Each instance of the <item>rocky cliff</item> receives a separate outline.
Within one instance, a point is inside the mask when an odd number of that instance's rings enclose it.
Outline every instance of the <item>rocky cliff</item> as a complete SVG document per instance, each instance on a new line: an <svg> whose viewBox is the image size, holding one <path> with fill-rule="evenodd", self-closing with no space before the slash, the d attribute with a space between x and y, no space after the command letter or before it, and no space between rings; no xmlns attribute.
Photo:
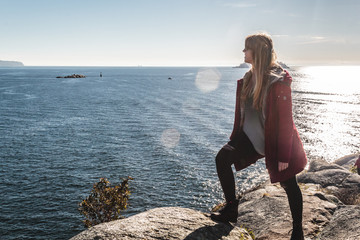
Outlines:
<svg viewBox="0 0 360 240"><path fill-rule="evenodd" d="M255 234L255 239L278 239L289 239L292 222L286 194L279 184L271 184L268 182L241 195L238 211L239 215L237 223L233 225L214 222L209 218L209 214L189 209L176 207L158 208L121 220L100 224L83 232L72 238L72 240L99 239L201 239L207 240L216 239L253 239ZM357 156L353 155L340 159L332 164L322 160L313 160L310 164L309 169L298 176L299 184L302 190L304 202L304 231L307 239L319 239L323 240L346 239L351 240L360 239L360 176L349 171Z"/></svg>

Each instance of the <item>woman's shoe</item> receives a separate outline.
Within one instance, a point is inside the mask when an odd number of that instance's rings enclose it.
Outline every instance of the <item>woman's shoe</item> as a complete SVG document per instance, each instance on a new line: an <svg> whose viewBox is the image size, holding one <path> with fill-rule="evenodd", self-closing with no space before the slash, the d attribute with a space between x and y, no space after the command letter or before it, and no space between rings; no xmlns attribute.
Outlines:
<svg viewBox="0 0 360 240"><path fill-rule="evenodd" d="M224 208L218 212L216 213L212 213L210 217L211 217L211 219L215 221L226 222L231 222L235 223L237 222L238 212L238 208L239 200L234 200L229 202L228 202Z"/></svg>

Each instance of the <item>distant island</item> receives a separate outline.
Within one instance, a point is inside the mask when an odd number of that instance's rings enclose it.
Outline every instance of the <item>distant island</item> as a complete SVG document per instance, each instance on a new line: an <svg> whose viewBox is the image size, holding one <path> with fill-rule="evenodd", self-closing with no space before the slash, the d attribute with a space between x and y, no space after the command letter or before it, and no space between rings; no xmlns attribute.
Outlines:
<svg viewBox="0 0 360 240"><path fill-rule="evenodd" d="M21 62L17 61L6 61L0 60L0 67L20 67L25 65Z"/></svg>
<svg viewBox="0 0 360 240"><path fill-rule="evenodd" d="M284 63L279 61L278 63L282 68L286 69L290 69L291 68Z"/></svg>
<svg viewBox="0 0 360 240"><path fill-rule="evenodd" d="M246 63L242 63L238 66L233 67L235 68L251 68L251 64Z"/></svg>
<svg viewBox="0 0 360 240"><path fill-rule="evenodd" d="M232 67L235 68L251 68L251 64L246 63L242 63L238 66ZM289 67L284 63L279 61L278 63L282 68L286 69L290 69L290 67Z"/></svg>

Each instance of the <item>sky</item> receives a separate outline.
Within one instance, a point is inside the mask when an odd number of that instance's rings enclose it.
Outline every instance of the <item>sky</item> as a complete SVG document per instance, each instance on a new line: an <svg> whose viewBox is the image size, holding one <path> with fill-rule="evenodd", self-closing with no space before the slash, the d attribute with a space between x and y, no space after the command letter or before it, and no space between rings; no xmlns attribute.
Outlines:
<svg viewBox="0 0 360 240"><path fill-rule="evenodd" d="M183 0L101 0L0 0L0 60L10 60L21 61L27 66L235 66L243 62L244 39L247 35L259 32L268 32L272 37L279 60L289 65L360 65L360 1L356 0Z"/></svg>

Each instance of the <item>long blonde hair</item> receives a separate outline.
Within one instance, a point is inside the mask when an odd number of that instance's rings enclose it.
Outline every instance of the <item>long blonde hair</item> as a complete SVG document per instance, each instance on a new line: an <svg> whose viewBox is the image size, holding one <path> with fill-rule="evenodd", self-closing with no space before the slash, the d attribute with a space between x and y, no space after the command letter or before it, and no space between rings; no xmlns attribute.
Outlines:
<svg viewBox="0 0 360 240"><path fill-rule="evenodd" d="M247 98L253 96L253 107L258 110L262 110L264 105L265 101L266 92L269 86L269 82L266 76L270 71L271 68L278 65L276 62L277 57L273 47L273 43L271 38L268 34L264 33L260 33L247 36L245 42L245 48L252 50L252 58L253 60L252 67L249 73L244 76L244 85L242 93L242 98L243 102ZM255 78L255 84L251 84L251 80L253 74Z"/></svg>

